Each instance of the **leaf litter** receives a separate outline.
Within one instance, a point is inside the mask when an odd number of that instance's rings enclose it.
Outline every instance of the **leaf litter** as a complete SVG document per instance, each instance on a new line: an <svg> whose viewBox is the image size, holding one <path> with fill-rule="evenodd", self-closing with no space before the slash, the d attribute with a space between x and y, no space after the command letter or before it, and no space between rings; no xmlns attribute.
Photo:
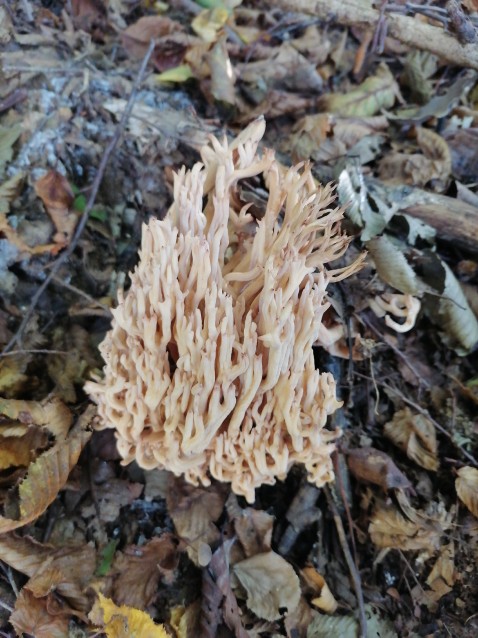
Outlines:
<svg viewBox="0 0 478 638"><path fill-rule="evenodd" d="M0 339L4 347L11 340L37 289L58 256L72 245L72 252L42 296L16 349L0 357L0 568L2 600L12 600L12 613L0 615L2 634L55 638L101 630L108 636L273 636L372 635L476 635L477 580L470 567L478 560L476 399L472 382L476 376L478 203L475 143L478 114L477 73L451 65L433 51L412 48L377 29L368 33L353 25L345 32L337 22L299 13L300 2L277 6L238 2L170 3L76 0L69 5L18 1L1 10L0 169ZM165 214L172 200L172 171L191 166L211 133L235 135L239 128L263 113L268 120L265 145L275 149L283 165L313 159L315 178L324 183L334 179L341 204L347 207L347 231L355 236L353 251L369 250L367 266L351 280L333 285L333 308L325 317L336 329L336 341L316 352L318 365L333 368L346 407L333 417L343 432L332 494L343 527L338 526L327 500L295 467L284 481L260 489L252 508L215 482L209 487L190 486L180 478L119 465L113 437L94 429L94 408L88 407L82 385L103 365L96 349L108 327L110 311L136 262L142 223ZM136 95L121 143L111 157L91 216L79 239L74 235L105 147L117 129L151 38L155 40L148 73ZM241 183L244 199L260 219L263 183ZM455 34L457 9L419 13L424 23L439 15ZM476 4L465 2L459 9L476 30ZM407 305L418 303L412 319Z"/></svg>

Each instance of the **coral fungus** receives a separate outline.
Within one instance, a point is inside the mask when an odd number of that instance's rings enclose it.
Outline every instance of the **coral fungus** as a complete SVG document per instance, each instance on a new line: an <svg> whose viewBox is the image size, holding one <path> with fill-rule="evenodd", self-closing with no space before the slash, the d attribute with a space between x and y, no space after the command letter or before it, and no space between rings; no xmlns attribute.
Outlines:
<svg viewBox="0 0 478 638"><path fill-rule="evenodd" d="M321 321L327 306L326 286L345 277L360 267L360 259L348 267L333 270L325 266L343 255L350 241L339 229L344 210L332 207L334 196L332 186L317 187L308 163L285 170L267 149L260 156L256 149L265 129L263 119L254 121L231 143L214 139L202 151L202 163L175 176L173 205L164 220L152 219L143 229L139 263L131 276L131 287L125 295L120 295L112 326L100 348L105 361L104 378L88 383L87 390L97 404L101 427L115 427L119 452L126 463L135 459L144 469L165 468L195 484L208 484L211 477L231 483L233 491L253 502L255 487L284 478L293 463L304 464L310 481L320 486L334 477L330 457L338 432L325 429L327 417L339 407L333 375L315 369L312 346L327 340L327 330ZM251 215L251 204L245 203L244 184L259 175L268 191L264 211Z"/></svg>

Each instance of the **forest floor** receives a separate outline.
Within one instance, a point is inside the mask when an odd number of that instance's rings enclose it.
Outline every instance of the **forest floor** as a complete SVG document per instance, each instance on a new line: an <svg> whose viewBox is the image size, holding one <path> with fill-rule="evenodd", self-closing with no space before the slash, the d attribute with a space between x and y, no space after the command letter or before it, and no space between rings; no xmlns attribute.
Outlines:
<svg viewBox="0 0 478 638"><path fill-rule="evenodd" d="M71 637L277 637L475 637L478 633L478 366L478 0L406 3L336 2L209 0L5 0L0 2L0 345L0 636ZM311 159L316 180L336 184L337 205L347 207L343 227L352 238L345 263L367 250L365 265L359 273L329 287L331 306L325 318L336 339L315 353L318 367L333 373L343 405L329 424L344 431L333 457L336 481L320 489L307 482L304 468L295 465L284 480L258 489L252 506L232 493L228 483L196 488L166 471L121 464L112 430L94 431L96 409L83 387L104 365L98 348L109 328L119 289L126 288L137 261L143 223L165 216L173 200L173 174L183 166L191 168L212 136L234 138L248 123L263 115L268 126L260 148L271 148L284 166ZM245 181L240 195L263 215L264 183Z"/></svg>

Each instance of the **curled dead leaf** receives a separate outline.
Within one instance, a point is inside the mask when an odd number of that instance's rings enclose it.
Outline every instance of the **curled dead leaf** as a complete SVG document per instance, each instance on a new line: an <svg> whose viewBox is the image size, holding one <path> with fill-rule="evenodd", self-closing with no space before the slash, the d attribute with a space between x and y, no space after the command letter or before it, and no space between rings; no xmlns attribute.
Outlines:
<svg viewBox="0 0 478 638"><path fill-rule="evenodd" d="M385 63L381 63L377 69L375 75L368 77L361 85L346 93L332 93L323 97L320 102L322 110L332 112L342 116L361 117L368 117L392 106L397 98L401 99L399 88L397 83L389 68Z"/></svg>
<svg viewBox="0 0 478 638"><path fill-rule="evenodd" d="M95 407L90 405L80 417L65 440L60 440L51 448L42 454L29 466L27 475L18 487L18 499L10 495L5 504L5 515L0 517L0 534L18 528L32 521L42 514L55 498L68 479L68 475L77 462L82 449L92 434L88 429L95 414Z"/></svg>
<svg viewBox="0 0 478 638"><path fill-rule="evenodd" d="M413 412L407 407L395 413L392 420L385 424L384 429L385 435L398 447L407 454L408 457L427 470L435 471L439 468L439 463L437 455L437 442L435 429L431 421L424 416Z"/></svg>
<svg viewBox="0 0 478 638"><path fill-rule="evenodd" d="M9 621L13 626L18 636L22 636L26 634L40 638L64 638L69 635L68 627L69 625L69 619L64 610L58 610L58 605L53 598L53 595L43 598L37 598L30 592L23 587L16 601L14 610L10 617ZM63 611L63 613L58 614L58 611Z"/></svg>
<svg viewBox="0 0 478 638"><path fill-rule="evenodd" d="M117 603L140 609L145 609L152 603L157 591L158 584L161 578L165 582L171 584L174 579L174 573L178 564L179 556L178 544L171 534L166 533L152 539L142 546L129 546L122 552L118 552L112 567L113 579L113 596Z"/></svg>
<svg viewBox="0 0 478 638"><path fill-rule="evenodd" d="M365 447L347 451L347 462L350 470L357 480L367 483L371 483L379 486L385 491L392 489L405 489L411 487L411 483L407 478L398 468L392 460L386 453L371 447Z"/></svg>
<svg viewBox="0 0 478 638"><path fill-rule="evenodd" d="M70 210L74 200L74 194L68 181L62 174L55 170L50 170L34 184L35 192L42 201L56 228L57 232L52 239L57 243L64 245L69 244L78 220L77 214Z"/></svg>
<svg viewBox="0 0 478 638"><path fill-rule="evenodd" d="M298 606L300 598L300 586L298 577L291 565L275 552L270 551L265 553L257 554L234 565L233 570L247 594L247 606L260 618L272 621L282 618L284 610L291 612Z"/></svg>
<svg viewBox="0 0 478 638"><path fill-rule="evenodd" d="M379 548L399 549L403 551L416 550L423 550L428 556L437 550L440 545L440 540L444 530L441 525L429 521L417 512L414 520L407 519L394 507L379 506L372 515L369 527L369 532L373 543Z"/></svg>
<svg viewBox="0 0 478 638"><path fill-rule="evenodd" d="M96 625L102 629L108 638L169 638L164 626L155 624L148 614L142 611L124 605L118 606L111 600L105 597L101 594L98 594L98 598L92 610L89 615L89 619Z"/></svg>
<svg viewBox="0 0 478 638"><path fill-rule="evenodd" d="M457 473L458 477L455 482L455 485L458 496L474 516L478 517L478 469L466 466L459 469Z"/></svg>
<svg viewBox="0 0 478 638"><path fill-rule="evenodd" d="M174 523L178 536L186 542L188 556L198 565L198 551L204 543L209 544L219 541L220 535L218 529L213 523L220 518L225 502L225 493L222 486L215 485L208 488L196 487L187 484L181 479L170 477L169 487L167 497L168 511Z"/></svg>

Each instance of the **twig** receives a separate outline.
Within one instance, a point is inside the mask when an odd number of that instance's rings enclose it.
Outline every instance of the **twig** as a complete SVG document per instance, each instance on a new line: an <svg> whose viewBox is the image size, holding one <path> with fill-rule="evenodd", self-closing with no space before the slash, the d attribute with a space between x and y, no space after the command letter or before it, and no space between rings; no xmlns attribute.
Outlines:
<svg viewBox="0 0 478 638"><path fill-rule="evenodd" d="M88 301L93 305L101 308L111 315L111 308L104 304L96 300L91 296L87 293L80 289L64 281L58 277L54 276L53 279L53 283L59 286L63 287L72 292L82 297Z"/></svg>
<svg viewBox="0 0 478 638"><path fill-rule="evenodd" d="M76 246L89 218L89 214L92 209L110 157L117 145L134 105L138 90L143 80L149 60L154 49L155 41L152 39L140 68L125 109L112 138L103 155L91 188L91 192L70 244L55 262L48 275L33 297L27 312L15 334L4 348L2 354L9 352L20 340L41 296L53 279L63 263L70 257Z"/></svg>
<svg viewBox="0 0 478 638"><path fill-rule="evenodd" d="M462 45L456 38L445 32L443 28L420 22L412 17L393 13L387 15L387 31L390 36L409 46L428 51L456 66L478 69L478 48L475 43ZM273 4L275 8L279 7L283 10L302 13L347 26L375 27L380 19L380 11L372 8L370 3L359 0L350 0L346 2L339 0L276 0Z"/></svg>
<svg viewBox="0 0 478 638"><path fill-rule="evenodd" d="M67 351L58 350L40 349L31 349L27 350L17 350L9 352L3 352L0 354L0 358L26 355L33 354L61 355L66 355L71 354Z"/></svg>
<svg viewBox="0 0 478 638"><path fill-rule="evenodd" d="M359 638L367 638L367 621L365 611L363 594L361 581L359 573L355 564L348 545L345 532L340 515L330 492L329 488L325 485L324 490L327 500L329 508L333 516L342 550L349 570L358 603L359 611L359 619L360 629Z"/></svg>
<svg viewBox="0 0 478 638"><path fill-rule="evenodd" d="M419 373L409 361L407 357L395 346L390 342L386 341L383 336L377 328L366 318L362 318L363 323L377 336L382 339L380 340L393 350L392 351L400 358L416 377L420 385L422 383L428 388L430 387L430 383L425 379Z"/></svg>

